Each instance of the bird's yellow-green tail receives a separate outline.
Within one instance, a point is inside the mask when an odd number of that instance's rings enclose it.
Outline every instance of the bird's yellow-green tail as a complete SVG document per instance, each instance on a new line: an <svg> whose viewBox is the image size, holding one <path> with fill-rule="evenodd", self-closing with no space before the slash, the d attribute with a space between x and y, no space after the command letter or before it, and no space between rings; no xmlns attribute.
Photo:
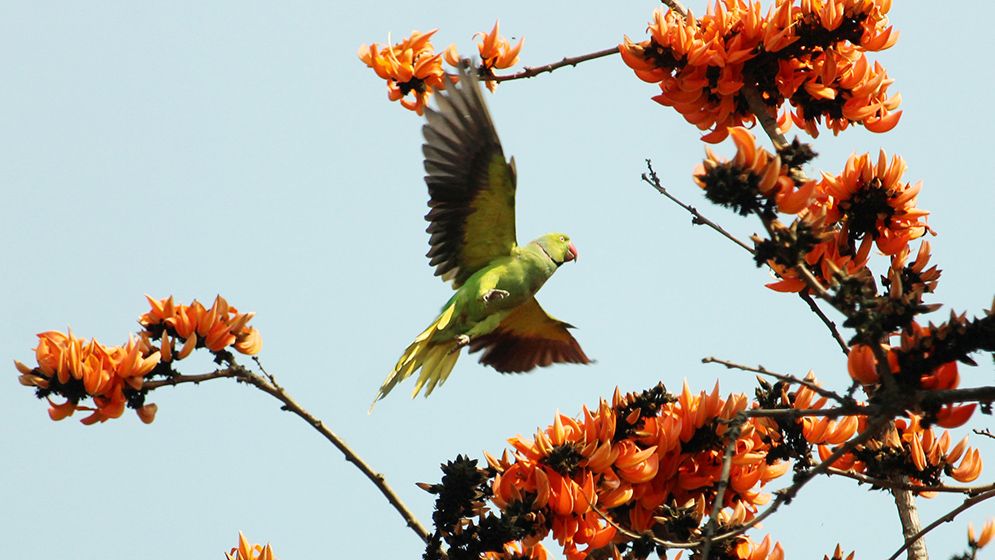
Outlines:
<svg viewBox="0 0 995 560"><path fill-rule="evenodd" d="M459 357L459 351L451 340L440 341L432 339L436 333L445 329L451 323L455 306L450 304L431 325L417 337L406 349L392 371L387 377L380 388L369 410L371 413L378 400L382 399L399 383L420 369L420 373L412 393L414 398L424 386L426 397L430 395L436 386L443 384L453 369Z"/></svg>

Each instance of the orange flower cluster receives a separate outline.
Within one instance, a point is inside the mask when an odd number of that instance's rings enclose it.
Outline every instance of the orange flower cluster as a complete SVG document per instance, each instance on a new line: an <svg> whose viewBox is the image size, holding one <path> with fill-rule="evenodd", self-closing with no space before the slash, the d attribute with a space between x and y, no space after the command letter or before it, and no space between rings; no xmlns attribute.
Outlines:
<svg viewBox="0 0 995 560"><path fill-rule="evenodd" d="M399 101L403 107L422 115L430 95L436 90L443 88L446 79L455 80L455 76L447 74L442 65L443 60L456 69L463 63L455 45L451 45L440 53L436 53L430 39L439 30L435 29L426 33L415 31L401 42L382 46L376 43L360 46L357 56L382 79L386 80L388 88L388 98L392 101ZM498 21L489 32L477 32L473 38L481 38L477 46L481 61L476 70L490 91L495 91L496 82L487 78L493 78L495 69L509 68L518 62L524 39L523 37L513 47L508 39L500 35Z"/></svg>
<svg viewBox="0 0 995 560"><path fill-rule="evenodd" d="M237 547L233 547L226 555L226 560L276 560L271 547L268 543L264 546L256 544L252 545L248 542L243 533L239 530L239 543Z"/></svg>
<svg viewBox="0 0 995 560"><path fill-rule="evenodd" d="M172 297L158 301L147 296L152 309L140 317L140 323L146 328L137 335L131 335L127 343L121 346L105 346L94 339L87 341L76 337L70 332L47 331L38 335L39 342L35 350L36 368L15 360L21 384L35 388L38 396L49 400L49 416L54 420L62 420L79 410L92 412L81 422L88 425L120 417L126 407L134 408L143 422L152 423L158 406L144 403L144 382L153 376L171 374L170 364L187 356L197 347L205 347L216 354L229 347L244 354L257 354L261 347L261 338L256 328L247 326L254 313L240 314L219 295L209 310L195 300L191 305L174 305ZM84 406L79 403L86 397L92 398L94 407ZM51 396L62 396L66 402L55 403Z"/></svg>
<svg viewBox="0 0 995 560"><path fill-rule="evenodd" d="M442 67L442 54L435 52L430 40L438 29L423 33L416 31L399 43L381 46L376 43L361 46L357 54L366 65L374 70L379 77L387 81L388 97L391 101L399 101L403 107L422 115L429 96L433 90L442 88L446 74Z"/></svg>
<svg viewBox="0 0 995 560"><path fill-rule="evenodd" d="M717 385L711 393L692 394L686 384L676 400L665 393L662 388L623 396L616 390L611 405L603 399L594 412L585 407L579 420L557 413L553 424L530 439L518 436L508 440L515 450L510 458L506 451L499 460L487 454L488 463L496 472L492 486L494 503L502 509L528 507L544 520L569 559L583 559L590 551L606 546L616 538L616 529L605 517L636 532L655 530L667 532L667 511L673 512L675 524L690 522L695 529L713 503L721 473L729 420L748 407L744 394L720 398ZM722 506L733 508L732 519L741 522L752 518L758 507L770 498L756 489L782 474L789 468L787 462L766 463L769 444L752 419L743 424L736 439L728 488ZM683 534L671 534L676 538L691 538L690 529ZM527 544L541 540L546 534L535 534Z"/></svg>
<svg viewBox="0 0 995 560"><path fill-rule="evenodd" d="M923 427L920 415L910 414L908 420L901 418L894 420L895 430L890 430L881 437L858 446L856 451L845 455L836 461L832 466L838 469L870 474L878 478L885 478L888 472L893 473L897 463L901 462L910 483L928 486L940 483L940 476L945 474L960 482L970 482L979 478L983 466L978 450L967 446L967 436L950 449L951 436L945 429L938 438L931 428ZM834 449L827 445L820 445L817 450L822 461L826 461ZM930 498L935 494L924 490L919 494Z"/></svg>
<svg viewBox="0 0 995 560"><path fill-rule="evenodd" d="M122 416L127 403L126 389L141 390L144 378L160 363L161 353L152 346L148 337L129 337L128 343L123 346L108 347L93 339L87 342L68 333L48 331L38 335L39 341L35 351L38 366L33 368L15 360L15 365L20 374L19 380L22 385L35 387L40 395L48 398L50 419L58 421L72 415L76 410L91 411L81 422L87 425ZM136 410L143 423L152 423L157 409L155 404L145 404ZM83 395L93 398L94 407L78 405ZM53 393L65 397L65 402L57 404L50 397Z"/></svg>
<svg viewBox="0 0 995 560"><path fill-rule="evenodd" d="M140 317L139 322L150 334L153 339L161 339L163 361L179 360L189 355L193 348L203 346L214 352L219 352L230 346L242 354L255 355L261 350L262 340L257 329L248 326L248 322L254 317L254 313L240 313L223 298L218 295L210 308L206 308L196 299L188 306L174 304L172 296L158 301L146 295L151 310ZM183 344L179 352L174 351L176 344Z"/></svg>
<svg viewBox="0 0 995 560"><path fill-rule="evenodd" d="M892 82L879 64L870 65L864 53L889 48L899 37L887 23L890 0L779 0L763 16L760 3L743 0L717 0L700 19L658 7L648 27L650 38L637 43L625 37L619 49L624 62L644 81L658 84L662 93L652 99L681 113L686 120L703 131L710 130L702 139L707 142L718 142L725 138L728 128L755 121L743 89L751 87L770 115L776 115L786 100L790 100L795 112L779 114L778 121L785 130L793 121L814 136L818 134L816 126L824 116L828 126L835 134L856 122L877 133L892 129L900 117L900 96L888 97L887 88Z"/></svg>

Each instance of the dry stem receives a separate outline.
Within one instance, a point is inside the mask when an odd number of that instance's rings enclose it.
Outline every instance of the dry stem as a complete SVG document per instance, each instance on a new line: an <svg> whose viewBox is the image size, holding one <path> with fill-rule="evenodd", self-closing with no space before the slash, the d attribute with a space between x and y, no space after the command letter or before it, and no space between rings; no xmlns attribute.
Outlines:
<svg viewBox="0 0 995 560"><path fill-rule="evenodd" d="M641 175L642 180L650 185L660 193L690 213L693 217L692 223L696 225L706 225L724 236L751 254L755 253L754 248L748 245L734 236L716 223L707 218L703 215L694 207L683 202L668 191L662 184L657 174L652 166L651 160L647 159L646 162L649 172Z"/></svg>
<svg viewBox="0 0 995 560"><path fill-rule="evenodd" d="M613 55L618 53L618 46L614 46L602 50L587 54L571 57L565 57L560 61L543 65L530 67L526 66L523 71L508 75L498 75L484 79L488 81L500 82L533 77L540 74L553 71L566 66L575 66L580 63Z"/></svg>
<svg viewBox="0 0 995 560"><path fill-rule="evenodd" d="M826 389L809 380L796 377L791 375L778 373L768 370L763 365L753 366L749 366L713 357L706 357L701 360L705 364L713 363L722 365L729 369L736 369L760 374L793 384L803 385L821 396L831 399L841 403L848 400L834 391Z"/></svg>
<svg viewBox="0 0 995 560"><path fill-rule="evenodd" d="M229 367L209 373L196 375L178 375L170 378L146 382L143 388L151 391L161 387L200 382L223 378L234 378L240 382L249 384L279 400L282 404L281 408L298 416L307 423L344 454L346 459L357 467L379 490L410 527L425 543L429 542L429 533L386 481L383 475L377 472L351 449L342 438L330 429L319 419L305 409L278 384L275 378L264 369L258 358L253 358L265 377L259 375L238 364L231 361Z"/></svg>
<svg viewBox="0 0 995 560"><path fill-rule="evenodd" d="M940 525L944 523L952 521L959 513L985 500L995 497L995 490L991 490L966 499L963 503L946 514L942 516L921 530L912 535L888 560L895 560L915 542L919 542L925 535Z"/></svg>

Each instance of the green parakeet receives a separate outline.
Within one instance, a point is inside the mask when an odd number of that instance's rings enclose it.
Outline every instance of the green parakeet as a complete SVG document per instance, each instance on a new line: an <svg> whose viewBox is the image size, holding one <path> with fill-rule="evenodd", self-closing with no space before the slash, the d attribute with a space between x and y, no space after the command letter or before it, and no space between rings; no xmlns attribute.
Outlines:
<svg viewBox="0 0 995 560"><path fill-rule="evenodd" d="M386 396L399 382L420 371L411 396L424 389L427 396L448 378L464 345L472 352L483 351L480 362L503 373L522 372L560 362L587 364L590 360L567 329L572 326L547 315L533 296L563 263L576 259L579 252L565 233L548 233L521 247L516 242L514 201L516 185L515 160L507 161L483 98L478 80L461 69L459 83L449 85L436 96L438 109L427 108L423 130L426 179L430 196L427 231L430 235L428 256L437 276L451 282L455 292L436 319L407 348L381 386L373 404Z"/></svg>

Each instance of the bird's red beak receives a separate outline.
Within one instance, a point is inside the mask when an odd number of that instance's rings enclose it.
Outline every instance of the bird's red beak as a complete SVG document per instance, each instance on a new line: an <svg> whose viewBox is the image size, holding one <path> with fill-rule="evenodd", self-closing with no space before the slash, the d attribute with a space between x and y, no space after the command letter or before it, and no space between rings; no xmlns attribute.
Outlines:
<svg viewBox="0 0 995 560"><path fill-rule="evenodd" d="M571 241L568 246L568 251L564 262L569 261L576 260L580 254L575 246Z"/></svg>

